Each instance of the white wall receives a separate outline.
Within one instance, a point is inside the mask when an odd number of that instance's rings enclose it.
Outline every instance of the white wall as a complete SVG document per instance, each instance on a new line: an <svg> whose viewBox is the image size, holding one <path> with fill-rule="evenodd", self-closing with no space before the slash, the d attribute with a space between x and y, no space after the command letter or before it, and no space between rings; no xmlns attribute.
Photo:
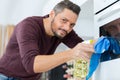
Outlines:
<svg viewBox="0 0 120 80"><path fill-rule="evenodd" d="M33 16L36 15L34 16L39 15L37 16L41 15L42 11L41 13L41 8L42 10L44 3L45 5L45 1L47 2L49 0L2 0L0 2L0 24L16 24L24 18L29 16Z"/></svg>
<svg viewBox="0 0 120 80"><path fill-rule="evenodd" d="M93 21L90 19L80 19L76 22L78 22L75 27L75 31L77 32L79 36L86 37L93 37Z"/></svg>
<svg viewBox="0 0 120 80"><path fill-rule="evenodd" d="M0 3L0 24L4 25L11 24L16 24L22 20L23 19L29 16L39 16L45 14L47 13L45 12L49 12L57 1L61 1L59 0L50 0L48 3L48 0L1 0ZM92 0L88 0L86 3L81 6L82 10L80 14L80 15L77 25L75 27L76 32L77 30L78 35L83 36L91 37L93 36L92 29L93 31L93 26L92 11L93 7L92 9L92 4L93 4ZM80 1L80 0L78 1L79 3ZM82 1L84 0L81 0Z"/></svg>

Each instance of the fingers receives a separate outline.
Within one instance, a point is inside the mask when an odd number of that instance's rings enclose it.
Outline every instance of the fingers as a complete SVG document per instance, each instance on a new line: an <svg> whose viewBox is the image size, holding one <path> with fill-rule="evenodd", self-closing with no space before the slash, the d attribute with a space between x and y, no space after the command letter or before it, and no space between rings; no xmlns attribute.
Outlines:
<svg viewBox="0 0 120 80"><path fill-rule="evenodd" d="M62 66L63 69L67 69L67 64L65 64L63 65Z"/></svg>
<svg viewBox="0 0 120 80"><path fill-rule="evenodd" d="M78 59L81 59L86 61L89 62L91 56L89 56L85 53L81 54L83 53L80 54Z"/></svg>
<svg viewBox="0 0 120 80"><path fill-rule="evenodd" d="M94 45L93 44L79 43L73 50L74 55L75 53L75 58L78 59L82 59L88 61L90 60L91 56L94 52Z"/></svg>
<svg viewBox="0 0 120 80"><path fill-rule="evenodd" d="M91 44L82 43L78 45L80 50L84 51L85 52L89 52L93 53L94 51L94 46Z"/></svg>
<svg viewBox="0 0 120 80"><path fill-rule="evenodd" d="M69 74L64 74L63 77L66 78L70 78L73 77Z"/></svg>

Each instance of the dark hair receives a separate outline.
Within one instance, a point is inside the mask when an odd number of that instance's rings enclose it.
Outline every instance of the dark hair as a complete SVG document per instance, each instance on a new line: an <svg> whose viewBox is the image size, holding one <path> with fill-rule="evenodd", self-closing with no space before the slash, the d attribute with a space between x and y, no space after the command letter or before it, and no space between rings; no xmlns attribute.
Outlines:
<svg viewBox="0 0 120 80"><path fill-rule="evenodd" d="M81 10L79 6L68 0L65 0L60 2L52 9L54 10L56 15L61 12L66 8L70 10L71 10L78 15L79 15L80 10Z"/></svg>

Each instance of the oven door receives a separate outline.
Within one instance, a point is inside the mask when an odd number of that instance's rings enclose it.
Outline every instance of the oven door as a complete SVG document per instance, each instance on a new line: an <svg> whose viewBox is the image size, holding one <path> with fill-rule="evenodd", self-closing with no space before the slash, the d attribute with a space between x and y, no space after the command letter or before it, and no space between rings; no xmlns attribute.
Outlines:
<svg viewBox="0 0 120 80"><path fill-rule="evenodd" d="M97 38L99 37L99 32L100 34L99 28L104 25L119 18L120 18L120 1L117 2L104 10L102 12L98 12L100 13L94 15L94 27L95 25L94 30L95 34L94 32L94 37Z"/></svg>
<svg viewBox="0 0 120 80"><path fill-rule="evenodd" d="M116 38L119 42L120 40L120 1L117 2L117 3L104 10L98 14L96 14L94 18L95 30L95 38L97 38L103 35L106 36L110 36ZM111 58L111 60L108 60L102 59L103 62L100 63L93 75L92 80L120 80L120 60L119 55L112 55Z"/></svg>

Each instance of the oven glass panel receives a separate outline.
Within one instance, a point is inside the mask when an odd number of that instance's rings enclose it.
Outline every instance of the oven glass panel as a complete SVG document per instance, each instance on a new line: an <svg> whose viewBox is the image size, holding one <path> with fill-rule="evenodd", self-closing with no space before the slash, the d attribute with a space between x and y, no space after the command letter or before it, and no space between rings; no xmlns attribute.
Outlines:
<svg viewBox="0 0 120 80"><path fill-rule="evenodd" d="M100 36L107 36L115 38L116 40L120 42L120 18L117 19L111 22L100 27ZM120 55L112 53L114 52L112 51L107 51L103 54L102 54L101 58L101 62L110 60L118 58L120 58Z"/></svg>

